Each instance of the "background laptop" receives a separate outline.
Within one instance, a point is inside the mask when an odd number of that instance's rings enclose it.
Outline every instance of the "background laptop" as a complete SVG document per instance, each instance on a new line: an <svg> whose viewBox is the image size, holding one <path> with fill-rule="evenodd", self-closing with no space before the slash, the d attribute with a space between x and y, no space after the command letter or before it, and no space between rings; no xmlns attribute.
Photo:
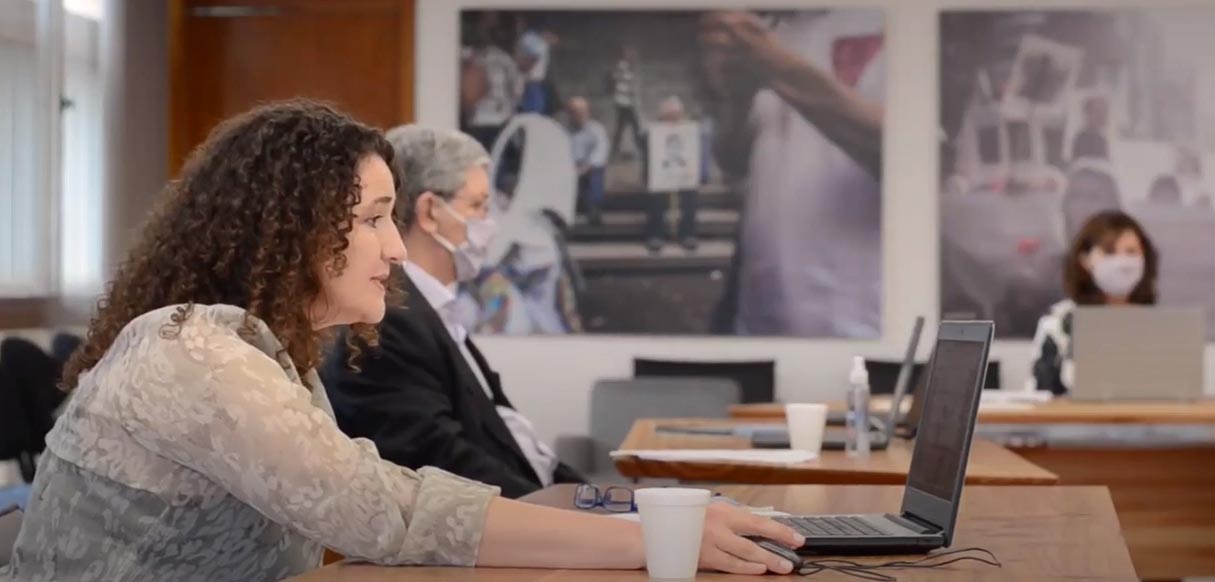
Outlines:
<svg viewBox="0 0 1215 582"><path fill-rule="evenodd" d="M888 514L776 517L806 536L806 543L797 552L801 554L890 554L922 552L949 546L952 540L987 362L994 329L992 322L947 322L941 323L933 359L924 392L916 399L925 399L900 513ZM761 538L758 543L771 551L782 553L779 546Z"/></svg>
<svg viewBox="0 0 1215 582"><path fill-rule="evenodd" d="M1202 397L1204 384L1204 354L1206 338L1206 313L1200 308L1129 306L1113 308L1080 306L1074 310L1072 348L1075 375L1070 395L1073 400L1194 400Z"/></svg>
<svg viewBox="0 0 1215 582"><path fill-rule="evenodd" d="M891 404L889 412L885 414L870 407L869 414L869 419L877 419L878 423L877 428L885 429L896 424L900 417L902 401L913 389L912 383L913 373L916 367L916 356L925 321L923 316L918 316L915 320L912 333L892 391ZM847 420L847 411L831 411L828 416L828 424L845 424ZM871 390L871 401L873 395Z"/></svg>
<svg viewBox="0 0 1215 582"><path fill-rule="evenodd" d="M924 325L924 317L916 317L911 337L895 385L888 413L883 413L870 410L870 450L883 450L888 446L899 420L903 401L909 393L919 343ZM735 429L747 431L754 448L790 448L787 425L756 425ZM846 427L840 426L846 419L846 413L842 411L835 414L829 414L828 425L824 431L822 447L825 450L843 450L846 445Z"/></svg>

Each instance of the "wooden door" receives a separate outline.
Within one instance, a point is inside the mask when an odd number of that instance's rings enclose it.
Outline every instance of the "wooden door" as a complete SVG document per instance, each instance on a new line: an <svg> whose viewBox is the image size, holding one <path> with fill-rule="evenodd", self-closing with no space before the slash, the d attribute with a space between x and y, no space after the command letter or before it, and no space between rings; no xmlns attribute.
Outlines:
<svg viewBox="0 0 1215 582"><path fill-rule="evenodd" d="M328 100L366 123L386 129L413 120L414 0L173 0L169 23L170 69L170 171L175 175L187 154L204 139L217 122L263 102L298 97Z"/></svg>

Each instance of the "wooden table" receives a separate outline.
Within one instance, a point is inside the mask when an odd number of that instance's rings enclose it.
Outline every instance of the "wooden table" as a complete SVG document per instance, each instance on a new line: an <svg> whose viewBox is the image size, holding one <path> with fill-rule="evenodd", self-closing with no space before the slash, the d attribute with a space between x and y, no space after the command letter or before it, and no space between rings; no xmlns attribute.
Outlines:
<svg viewBox="0 0 1215 582"><path fill-rule="evenodd" d="M978 419L980 423L1019 424L1072 423L1079 424L1215 424L1215 400L1205 400L1194 402L1075 402L1064 399L1059 399L1021 409L997 408L980 408ZM740 419L784 419L784 404L778 403L737 404L730 408L730 417ZM842 409L842 402L834 406Z"/></svg>
<svg viewBox="0 0 1215 582"><path fill-rule="evenodd" d="M980 410L978 431L994 439L1001 429L1009 437L1001 440L1018 455L1058 475L1062 485L1102 485L1109 488L1137 571L1145 580L1174 580L1186 577L1215 576L1215 399L1195 402L1080 402L1057 400L1022 410ZM1114 443L1104 434L1121 427L1129 430L1153 428L1206 428L1212 437L1206 443L1189 441L1171 443L1166 440ZM754 421L783 419L783 405L779 404L738 405L730 411L736 418ZM1060 428L1093 432L1093 438L1063 442L1049 433Z"/></svg>
<svg viewBox="0 0 1215 582"><path fill-rule="evenodd" d="M1058 474L1062 483L1069 485L1101 485L1109 489L1123 527L1123 532L1137 570L1143 580L1177 580L1182 578L1215 576L1215 448L1155 449L1080 449L1043 447L1013 449L1019 455Z"/></svg>
<svg viewBox="0 0 1215 582"><path fill-rule="evenodd" d="M982 547L994 552L1003 565L1002 569L975 563L960 563L944 569L886 571L902 581L967 582L1099 580L1113 582L1137 581L1107 490L1097 487L978 487L965 488L953 548ZM409 581L544 582L588 582L647 581L645 571L570 571L470 568L395 568L337 563L296 578L291 582L405 582ZM802 486L723 486L714 489L750 505L768 505L793 513L860 512L898 511L903 488L891 486ZM569 508L573 495L572 485L559 485L523 498L527 502ZM696 580L756 581L764 578L702 573ZM815 574L814 580L857 582L855 578L836 573ZM888 561L888 558L859 558L867 562Z"/></svg>
<svg viewBox="0 0 1215 582"><path fill-rule="evenodd" d="M740 463L720 463L657 461L629 457L616 459L617 470L626 477L676 478L685 481L756 484L905 484L912 451L911 443L897 438L885 451L873 451L867 459L850 458L841 451L823 451L818 459L805 463L786 466ZM1059 482L1054 473L1039 467L991 441L974 439L966 477L967 484L1012 485L1043 485ZM619 449L741 449L751 447L748 439L740 437L664 433L655 431L657 426L699 426L714 427L729 426L734 421L679 419L639 419L635 423Z"/></svg>

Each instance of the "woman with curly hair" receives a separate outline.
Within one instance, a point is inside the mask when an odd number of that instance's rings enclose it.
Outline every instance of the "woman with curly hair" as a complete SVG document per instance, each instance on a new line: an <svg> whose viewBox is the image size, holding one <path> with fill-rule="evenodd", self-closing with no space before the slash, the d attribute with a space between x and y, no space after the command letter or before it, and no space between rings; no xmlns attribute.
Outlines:
<svg viewBox="0 0 1215 582"><path fill-rule="evenodd" d="M3 580L277 581L319 566L323 545L351 557L386 564L592 568L640 568L645 558L638 524L500 499L496 488L427 467L415 472L380 459L372 443L341 434L314 370L328 328L348 324L363 345L376 345L375 325L384 316L390 265L405 261L406 252L392 217L397 181L391 169L393 151L381 134L324 105L291 101L261 108L223 123L189 159L108 288L84 342L65 369L64 387L72 392L40 460L28 511ZM789 571L789 565L740 536L763 535L793 545L801 541L790 529L720 503L709 509L702 542L701 566L738 572Z"/></svg>

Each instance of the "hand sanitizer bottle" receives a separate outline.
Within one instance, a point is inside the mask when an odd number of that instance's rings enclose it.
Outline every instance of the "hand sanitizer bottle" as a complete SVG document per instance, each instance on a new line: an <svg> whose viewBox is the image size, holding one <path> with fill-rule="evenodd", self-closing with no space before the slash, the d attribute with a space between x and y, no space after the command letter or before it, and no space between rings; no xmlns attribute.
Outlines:
<svg viewBox="0 0 1215 582"><path fill-rule="evenodd" d="M850 386L847 402L848 406L846 452L849 457L867 457L870 451L869 410L870 391L867 371L863 357L858 356L853 358L853 366L849 376Z"/></svg>

